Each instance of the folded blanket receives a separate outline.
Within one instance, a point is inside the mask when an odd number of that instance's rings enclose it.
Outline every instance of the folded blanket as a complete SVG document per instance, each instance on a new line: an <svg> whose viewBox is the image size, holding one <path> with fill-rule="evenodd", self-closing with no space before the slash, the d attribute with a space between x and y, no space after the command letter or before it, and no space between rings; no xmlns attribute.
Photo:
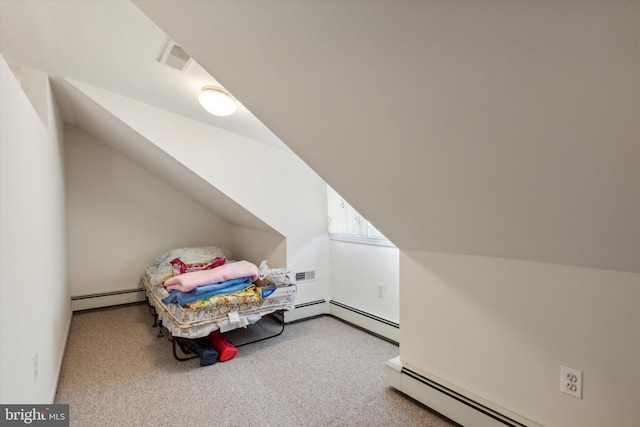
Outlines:
<svg viewBox="0 0 640 427"><path fill-rule="evenodd" d="M189 292L182 292L173 289L169 291L169 295L162 299L162 302L166 304L173 303L183 305L199 299L207 298L216 295L233 293L243 290L252 285L253 277L245 277L228 280L220 283L216 283L203 287L197 288Z"/></svg>
<svg viewBox="0 0 640 427"><path fill-rule="evenodd" d="M253 284L252 285L243 290L237 292L211 296L206 298L199 299L183 305L184 308L191 310L200 310L211 307L234 304L248 304L261 302L261 295L256 290Z"/></svg>
<svg viewBox="0 0 640 427"><path fill-rule="evenodd" d="M172 277L164 282L164 286L169 290L175 290L185 292L189 292L198 287L208 285L224 282L233 279L251 277L251 282L255 281L258 277L258 269L256 265L246 261L238 261L231 263L227 263L218 267L208 270L190 272Z"/></svg>

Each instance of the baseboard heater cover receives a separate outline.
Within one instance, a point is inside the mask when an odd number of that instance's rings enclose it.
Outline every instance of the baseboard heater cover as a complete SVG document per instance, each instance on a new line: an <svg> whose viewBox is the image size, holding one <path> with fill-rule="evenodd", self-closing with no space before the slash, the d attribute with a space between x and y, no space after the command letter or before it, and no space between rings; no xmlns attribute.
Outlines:
<svg viewBox="0 0 640 427"><path fill-rule="evenodd" d="M399 329L400 325L397 323L358 309L339 302L335 300L331 300L329 304L335 305L339 307L353 312L360 315L392 327Z"/></svg>
<svg viewBox="0 0 640 427"><path fill-rule="evenodd" d="M396 344L399 342L399 323L383 318L367 312L332 299L329 302L329 314L380 337Z"/></svg>
<svg viewBox="0 0 640 427"><path fill-rule="evenodd" d="M322 315L326 313L326 309L327 305L325 299L321 299L317 300L311 301L295 304L294 310L286 311L285 314L285 322L289 323Z"/></svg>
<svg viewBox="0 0 640 427"><path fill-rule="evenodd" d="M324 304L327 302L323 299L320 300L312 301L295 305L295 309L297 309L311 306L320 304Z"/></svg>
<svg viewBox="0 0 640 427"><path fill-rule="evenodd" d="M139 302L145 300L144 288L134 288L136 289L131 289L108 292L84 295L74 296L71 297L72 311L80 311L90 309L107 307L120 305Z"/></svg>
<svg viewBox="0 0 640 427"><path fill-rule="evenodd" d="M456 390L450 385L440 379L430 378L411 367L403 364L398 357L387 361L385 368L385 379L386 383L448 418L464 426L483 427L541 427L540 425L496 405L481 401L479 397Z"/></svg>
<svg viewBox="0 0 640 427"><path fill-rule="evenodd" d="M130 293L144 292L144 288L136 288L132 289L101 293L94 294L75 296L71 297L71 301L86 299L104 297L109 296L120 295Z"/></svg>

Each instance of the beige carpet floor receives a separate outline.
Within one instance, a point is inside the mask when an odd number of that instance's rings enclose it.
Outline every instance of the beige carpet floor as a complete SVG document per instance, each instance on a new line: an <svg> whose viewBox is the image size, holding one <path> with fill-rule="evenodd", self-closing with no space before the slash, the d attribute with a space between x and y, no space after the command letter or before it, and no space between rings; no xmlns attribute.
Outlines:
<svg viewBox="0 0 640 427"><path fill-rule="evenodd" d="M157 337L158 329L152 327L153 319L146 305L132 305L74 314L55 401L70 404L71 426L281 426L427 426L442 427L455 425L386 385L384 381L384 363L400 353L397 346L329 316L324 316L287 325L282 335L262 342L240 347L238 355L232 360L200 368L198 359L182 362L173 359L170 340ZM235 344L241 343L240 338L232 337Z"/></svg>

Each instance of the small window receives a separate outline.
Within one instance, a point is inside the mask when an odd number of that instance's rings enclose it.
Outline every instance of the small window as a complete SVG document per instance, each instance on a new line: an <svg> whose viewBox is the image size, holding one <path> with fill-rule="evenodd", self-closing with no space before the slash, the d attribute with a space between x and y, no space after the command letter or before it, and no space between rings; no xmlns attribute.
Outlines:
<svg viewBox="0 0 640 427"><path fill-rule="evenodd" d="M395 246L384 236L367 220L363 217L336 192L331 187L327 186L328 204L328 232L331 239L359 243L370 244L374 244L386 246Z"/></svg>

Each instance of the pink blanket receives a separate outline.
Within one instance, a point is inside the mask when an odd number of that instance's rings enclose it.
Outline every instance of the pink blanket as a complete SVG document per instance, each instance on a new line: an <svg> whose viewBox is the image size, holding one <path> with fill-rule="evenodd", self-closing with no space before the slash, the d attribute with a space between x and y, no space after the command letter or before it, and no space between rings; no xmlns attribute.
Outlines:
<svg viewBox="0 0 640 427"><path fill-rule="evenodd" d="M184 292L189 292L200 286L208 285L238 278L251 277L253 283L258 277L258 270L257 266L247 261L240 261L236 262L228 263L212 269L185 273L171 278L165 281L164 285L169 290L173 289Z"/></svg>

